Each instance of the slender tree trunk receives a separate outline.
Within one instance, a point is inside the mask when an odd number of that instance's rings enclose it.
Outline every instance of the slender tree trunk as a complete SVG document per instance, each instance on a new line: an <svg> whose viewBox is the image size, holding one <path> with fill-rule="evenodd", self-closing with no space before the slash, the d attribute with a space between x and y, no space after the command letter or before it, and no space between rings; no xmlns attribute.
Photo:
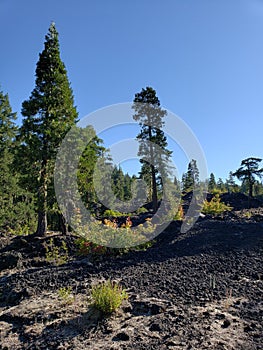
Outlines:
<svg viewBox="0 0 263 350"><path fill-rule="evenodd" d="M253 196L253 183L251 182L249 182L249 197L252 198Z"/></svg>
<svg viewBox="0 0 263 350"><path fill-rule="evenodd" d="M68 226L64 217L62 214L59 214L60 230L61 228L62 235L67 235L68 233Z"/></svg>
<svg viewBox="0 0 263 350"><path fill-rule="evenodd" d="M38 224L36 232L36 236L42 237L46 235L47 227L47 217L46 212L40 212L39 210L38 215Z"/></svg>
<svg viewBox="0 0 263 350"><path fill-rule="evenodd" d="M152 195L153 209L154 213L157 211L158 207L157 189L156 178L155 169L153 165L151 165L152 182Z"/></svg>
<svg viewBox="0 0 263 350"><path fill-rule="evenodd" d="M43 159L41 166L40 176L39 181L38 202L38 224L36 232L36 236L41 236L41 237L46 235L47 227L47 160Z"/></svg>
<svg viewBox="0 0 263 350"><path fill-rule="evenodd" d="M152 142L152 128L153 127L149 126L149 132L150 150L150 165L151 169L152 185L152 194L153 210L154 214L157 210L158 208L157 187L156 180L156 176L154 164L154 158Z"/></svg>

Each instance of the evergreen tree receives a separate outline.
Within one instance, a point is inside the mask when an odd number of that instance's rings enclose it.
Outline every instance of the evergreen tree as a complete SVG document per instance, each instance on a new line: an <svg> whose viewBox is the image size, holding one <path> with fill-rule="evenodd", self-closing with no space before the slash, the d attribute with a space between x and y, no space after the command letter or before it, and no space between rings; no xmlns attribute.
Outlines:
<svg viewBox="0 0 263 350"><path fill-rule="evenodd" d="M114 194L116 195L118 199L123 200L124 198L124 175L122 170L120 167L114 166L112 174L112 186Z"/></svg>
<svg viewBox="0 0 263 350"><path fill-rule="evenodd" d="M198 169L196 160L192 159L189 163L188 165L188 169L186 174L183 174L182 180L183 186L183 192L189 192L193 190L195 186L199 184L199 169Z"/></svg>
<svg viewBox="0 0 263 350"><path fill-rule="evenodd" d="M29 226L32 224L34 214L33 205L33 199L31 194L23 191L19 185L19 175L16 171L14 161L15 148L16 144L15 140L17 133L17 128L15 124L16 116L12 111L9 101L8 95L0 91L0 152L1 156L0 169L0 230L17 229L23 229L24 225Z"/></svg>
<svg viewBox="0 0 263 350"><path fill-rule="evenodd" d="M258 196L262 196L263 194L263 185L260 181L256 180L254 184L254 195L258 197Z"/></svg>
<svg viewBox="0 0 263 350"><path fill-rule="evenodd" d="M79 164L77 177L78 179L78 188L81 195L83 201L88 209L92 211L96 209L96 204L98 200L94 186L93 182L94 170L97 161L99 157L103 157L103 155L106 151L106 149L103 145L103 141L95 135L94 129L90 125L83 130L83 133L92 134L92 139L86 147L80 159Z"/></svg>
<svg viewBox="0 0 263 350"><path fill-rule="evenodd" d="M39 237L45 235L47 228L48 197L51 197L50 202L54 201L54 195L51 183L56 152L64 136L77 119L77 113L74 103L72 90L68 81L66 69L60 57L58 33L53 22L45 38L44 50L40 53L36 69L36 76L35 87L31 94L29 100L24 101L22 105L23 124L20 130L20 136L22 144L21 151L27 159L27 162L30 167L29 171L31 180L37 186L38 204L37 202L38 216L38 224L36 233Z"/></svg>
<svg viewBox="0 0 263 350"><path fill-rule="evenodd" d="M139 179L144 180L147 185L147 200L148 202L152 201L152 181L151 168L149 163L145 162L143 163L142 164L141 169L139 173Z"/></svg>
<svg viewBox="0 0 263 350"><path fill-rule="evenodd" d="M131 186L133 182L133 180L127 172L124 176L124 197L123 199L124 201L129 200L132 198Z"/></svg>
<svg viewBox="0 0 263 350"><path fill-rule="evenodd" d="M232 171L229 172L229 176L226 180L226 188L229 193L236 192L240 191L239 190L239 187L235 182L234 178L233 173Z"/></svg>
<svg viewBox="0 0 263 350"><path fill-rule="evenodd" d="M174 180L174 182L173 182L175 190L179 193L181 190L181 186L180 182L175 175Z"/></svg>
<svg viewBox="0 0 263 350"><path fill-rule="evenodd" d="M263 168L259 168L259 165L262 160L263 159L252 157L242 160L241 165L241 166L234 174L233 172L233 176L235 176L240 180L247 181L249 189L249 197L252 198L253 196L253 188L256 180L256 176L261 178L263 173Z"/></svg>
<svg viewBox="0 0 263 350"><path fill-rule="evenodd" d="M97 202L96 206L98 207L97 211L100 211L100 214L104 212L107 209L112 209L114 202L114 189L109 188L112 184L112 175L114 167L112 161L112 159L107 149L102 155L102 156L98 158L97 163L97 171L94 172L93 179L94 186L96 193ZM107 186L103 185L107 183Z"/></svg>
<svg viewBox="0 0 263 350"><path fill-rule="evenodd" d="M125 201L131 199L132 195L131 190L131 185L133 181L131 177L130 177L128 173L124 174L122 168L120 167L115 166L113 167L112 176L112 187L113 191L117 198L121 200L121 201Z"/></svg>
<svg viewBox="0 0 263 350"><path fill-rule="evenodd" d="M216 182L215 175L212 173L211 173L209 178L208 187L208 191L211 193L216 187Z"/></svg>
<svg viewBox="0 0 263 350"><path fill-rule="evenodd" d="M217 182L217 188L219 191L224 192L226 191L226 187L222 178L219 178Z"/></svg>
<svg viewBox="0 0 263 350"><path fill-rule="evenodd" d="M138 155L141 157L140 161L142 165L141 177L145 179L146 181L151 182L151 198L153 206L153 211L156 212L158 207L158 181L161 188L163 179L169 175L169 169L168 165L172 152L167 149L167 140L162 129L164 123L163 119L167 113L167 112L160 107L160 102L154 89L150 87L147 87L142 89L140 93L135 93L133 108L135 112L133 118L138 121L141 128L141 130L137 137L139 144L139 150Z"/></svg>

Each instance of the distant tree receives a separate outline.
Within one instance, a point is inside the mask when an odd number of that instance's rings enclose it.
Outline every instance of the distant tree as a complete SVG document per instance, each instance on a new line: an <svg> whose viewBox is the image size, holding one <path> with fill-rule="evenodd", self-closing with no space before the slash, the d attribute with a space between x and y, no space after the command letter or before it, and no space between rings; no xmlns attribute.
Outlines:
<svg viewBox="0 0 263 350"><path fill-rule="evenodd" d="M57 150L63 138L72 125L77 121L77 113L74 103L72 90L69 83L65 67L60 57L58 33L53 22L45 38L44 50L40 53L36 69L36 76L35 87L31 94L29 100L24 101L22 105L23 124L20 130L20 136L22 152L26 163L31 168L27 170L30 175L31 181L37 189L38 201L37 205L38 215L38 222L36 234L39 236L45 235L47 228L48 197L50 197L51 206L54 199L54 193L51 185L55 159Z"/></svg>
<svg viewBox="0 0 263 350"><path fill-rule="evenodd" d="M96 203L98 203L98 200L96 192L94 188L93 179L94 175L94 171L98 158L103 158L103 156L107 150L103 145L103 141L95 135L95 130L91 126L87 126L84 130L79 130L80 133L86 133L91 140L88 145L84 145L85 148L79 160L78 173L77 172L78 188L80 193L83 201L88 209L92 211L96 208ZM78 142L81 142L81 138L79 138Z"/></svg>
<svg viewBox="0 0 263 350"><path fill-rule="evenodd" d="M126 201L131 199L132 198L131 187L132 183L134 182L136 178L132 178L128 173L125 174L120 166L115 166L113 167L112 176L112 186L114 194L122 201Z"/></svg>
<svg viewBox="0 0 263 350"><path fill-rule="evenodd" d="M222 178L220 177L217 182L217 187L216 185L217 189L221 192L225 192L226 191L226 187L224 182Z"/></svg>
<svg viewBox="0 0 263 350"><path fill-rule="evenodd" d="M138 154L141 158L140 159L142 166L143 173L141 173L143 179L150 175L152 200L153 206L153 211L156 212L158 207L158 181L161 188L162 186L162 182L164 177L168 176L169 172L169 162L172 152L167 149L167 140L162 129L164 125L164 118L167 112L160 107L160 102L154 89L150 87L147 87L142 89L140 93L135 93L133 108L135 112L133 118L138 121L141 128L141 130L137 137L139 141L139 150Z"/></svg>
<svg viewBox="0 0 263 350"><path fill-rule="evenodd" d="M257 196L262 196L263 194L263 186L262 182L261 182L257 180L256 180L254 184L254 195Z"/></svg>
<svg viewBox="0 0 263 350"><path fill-rule="evenodd" d="M124 176L124 196L123 200L128 200L132 198L131 186L134 180L127 172Z"/></svg>
<svg viewBox="0 0 263 350"><path fill-rule="evenodd" d="M112 173L112 185L114 194L116 195L118 199L123 200L124 200L125 192L125 183L124 174L121 168L116 166L114 166Z"/></svg>
<svg viewBox="0 0 263 350"><path fill-rule="evenodd" d="M226 188L229 193L236 192L240 191L239 190L239 187L235 182L234 178L233 173L234 172L230 171L229 176L226 180Z"/></svg>
<svg viewBox="0 0 263 350"><path fill-rule="evenodd" d="M0 91L0 152L1 156L0 169L0 230L17 229L22 229L26 226L31 226L35 213L33 208L34 204L33 195L21 189L19 185L20 176L15 167L14 161L14 157L16 149L16 142L17 128L15 124L16 116L12 111L9 101L8 95Z"/></svg>
<svg viewBox="0 0 263 350"><path fill-rule="evenodd" d="M181 190L181 184L179 180L178 180L176 176L175 175L173 183L174 185L175 191L176 189L179 193Z"/></svg>
<svg viewBox="0 0 263 350"><path fill-rule="evenodd" d="M216 182L215 175L212 173L211 173L209 178L208 185L208 191L211 192L216 188Z"/></svg>
<svg viewBox="0 0 263 350"><path fill-rule="evenodd" d="M249 189L249 197L252 198L253 196L253 188L257 177L261 178L263 173L263 168L259 168L259 165L262 160L263 159L252 157L244 159L241 163L241 166L237 171L233 173L233 176L235 176L240 180L247 181Z"/></svg>
<svg viewBox="0 0 263 350"><path fill-rule="evenodd" d="M189 163L187 173L183 175L182 179L183 187L183 192L189 192L193 190L195 186L199 184L199 169L198 169L196 160L192 159Z"/></svg>

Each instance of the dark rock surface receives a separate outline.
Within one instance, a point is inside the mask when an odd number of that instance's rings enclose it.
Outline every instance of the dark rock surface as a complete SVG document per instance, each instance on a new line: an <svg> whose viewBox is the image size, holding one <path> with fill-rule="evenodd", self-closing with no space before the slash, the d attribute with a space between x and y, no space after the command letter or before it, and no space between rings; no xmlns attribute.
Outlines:
<svg viewBox="0 0 263 350"><path fill-rule="evenodd" d="M60 266L53 266L43 261L43 242L25 237L13 239L0 245L1 256L0 261L0 349L132 349L136 350L165 349L262 349L263 339L263 268L262 264L263 242L263 207L248 210L242 209L229 213L222 219L205 218L197 222L189 232L180 234L180 223L174 222L159 236L156 244L146 251L133 252L118 257L104 259L91 263L81 263L80 257ZM118 281L127 289L129 300L125 302L120 310L110 317L104 317L90 305L90 289L92 284L108 278ZM58 297L58 288L72 286L73 299L69 302ZM74 237L67 237L69 246L73 247Z"/></svg>

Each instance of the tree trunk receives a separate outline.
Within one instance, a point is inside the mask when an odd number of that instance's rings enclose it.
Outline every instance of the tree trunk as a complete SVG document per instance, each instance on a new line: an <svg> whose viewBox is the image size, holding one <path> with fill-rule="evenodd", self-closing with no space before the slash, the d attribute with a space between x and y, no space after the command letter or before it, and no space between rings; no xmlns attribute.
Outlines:
<svg viewBox="0 0 263 350"><path fill-rule="evenodd" d="M42 161L39 180L38 201L38 224L36 232L36 236L41 236L41 237L46 235L47 227L47 161L45 157Z"/></svg>
<svg viewBox="0 0 263 350"><path fill-rule="evenodd" d="M157 187L156 180L156 176L154 162L154 158L152 142L152 128L149 124L149 132L150 150L150 165L151 169L152 185L152 194L153 210L154 214L157 210L158 208Z"/></svg>
<svg viewBox="0 0 263 350"><path fill-rule="evenodd" d="M249 182L249 197L252 198L253 198L253 183L251 182Z"/></svg>
<svg viewBox="0 0 263 350"><path fill-rule="evenodd" d="M67 235L68 233L68 226L64 217L63 214L59 214L60 230L61 228L62 235Z"/></svg>
<svg viewBox="0 0 263 350"><path fill-rule="evenodd" d="M157 211L158 207L157 189L156 178L155 169L153 165L151 165L152 181L152 194L153 210L154 214Z"/></svg>
<svg viewBox="0 0 263 350"><path fill-rule="evenodd" d="M38 224L36 232L36 236L42 237L45 236L47 229L47 216L46 212L40 212L39 210L38 215Z"/></svg>

